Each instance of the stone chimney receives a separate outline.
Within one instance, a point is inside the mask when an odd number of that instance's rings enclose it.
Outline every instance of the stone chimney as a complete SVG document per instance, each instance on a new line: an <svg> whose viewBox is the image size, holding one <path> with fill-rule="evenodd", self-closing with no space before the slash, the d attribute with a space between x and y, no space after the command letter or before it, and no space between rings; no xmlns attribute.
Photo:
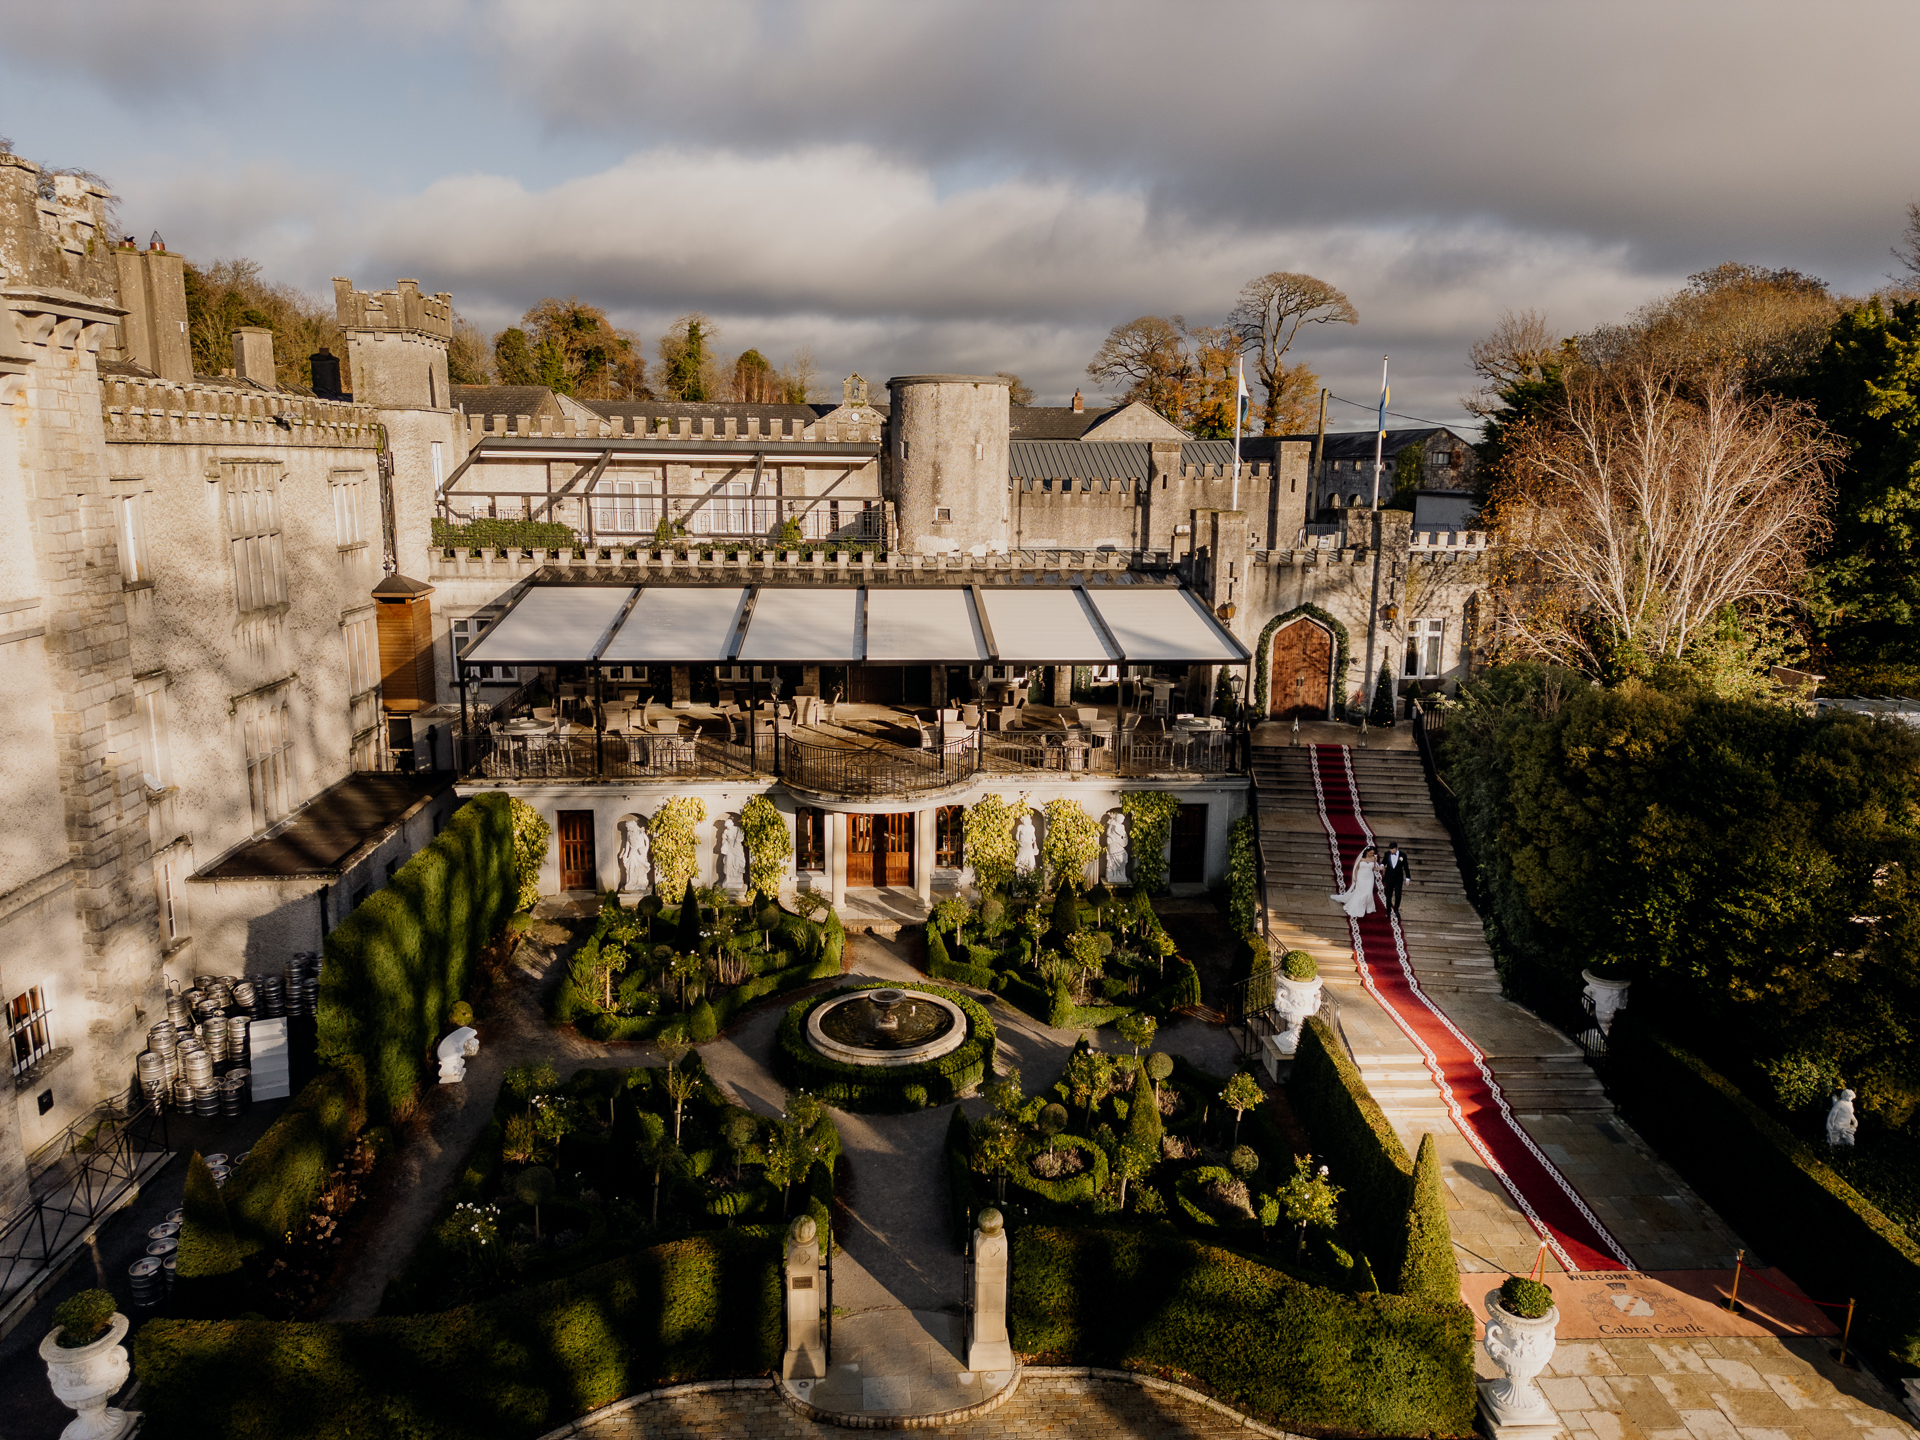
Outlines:
<svg viewBox="0 0 1920 1440"><path fill-rule="evenodd" d="M117 267L119 302L128 312L120 325L122 358L143 366L168 381L184 384L192 380L192 363L185 294L183 260L156 241L145 253L124 245L111 252Z"/></svg>
<svg viewBox="0 0 1920 1440"><path fill-rule="evenodd" d="M252 381L270 389L276 388L273 342L273 333L268 327L246 326L233 331L232 338L235 373L240 379Z"/></svg>
<svg viewBox="0 0 1920 1440"><path fill-rule="evenodd" d="M1084 413L1084 402L1082 394L1080 390L1076 389L1073 396L1072 403L1072 411L1077 414Z"/></svg>
<svg viewBox="0 0 1920 1440"><path fill-rule="evenodd" d="M345 398L341 386L341 372L339 358L333 355L328 347L323 347L310 357L311 388L317 398L338 400Z"/></svg>

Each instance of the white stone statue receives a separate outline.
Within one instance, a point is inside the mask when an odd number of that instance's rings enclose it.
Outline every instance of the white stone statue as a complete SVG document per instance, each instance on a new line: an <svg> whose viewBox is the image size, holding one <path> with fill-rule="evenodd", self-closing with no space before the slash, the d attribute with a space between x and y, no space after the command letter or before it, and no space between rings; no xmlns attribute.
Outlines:
<svg viewBox="0 0 1920 1440"><path fill-rule="evenodd" d="M745 886L747 859L742 828L731 816L723 820L720 841L720 883L725 889L736 890Z"/></svg>
<svg viewBox="0 0 1920 1440"><path fill-rule="evenodd" d="M1015 872L1025 876L1034 872L1039 861L1036 832L1031 811L1024 813L1016 825L1015 836L1016 847Z"/></svg>
<svg viewBox="0 0 1920 1440"><path fill-rule="evenodd" d="M461 1027L454 1030L440 1042L436 1050L436 1058L439 1064L439 1084L449 1084L463 1082L467 1061L479 1053L478 1032L471 1027Z"/></svg>
<svg viewBox="0 0 1920 1440"><path fill-rule="evenodd" d="M1124 884L1129 882L1128 844L1124 811L1114 810L1107 817L1105 832L1106 852L1106 879L1109 884Z"/></svg>
<svg viewBox="0 0 1920 1440"><path fill-rule="evenodd" d="M651 889L650 868L650 833L644 823L637 818L629 818L620 822L621 846L618 857L621 891L628 893L644 893Z"/></svg>
<svg viewBox="0 0 1920 1440"><path fill-rule="evenodd" d="M785 1249L786 1343L781 1372L783 1380L808 1382L826 1378L826 1354L821 1331L821 1262L818 1226L811 1216L801 1216L790 1226Z"/></svg>
<svg viewBox="0 0 1920 1440"><path fill-rule="evenodd" d="M1826 1140L1830 1147L1851 1147L1855 1144L1859 1122L1854 1109L1855 1091L1843 1088L1836 1093L1826 1121Z"/></svg>
<svg viewBox="0 0 1920 1440"><path fill-rule="evenodd" d="M1608 1035L1615 1015L1627 1006L1630 981L1599 977L1588 968L1582 971L1584 982L1583 993L1592 1001L1595 1021L1603 1036Z"/></svg>

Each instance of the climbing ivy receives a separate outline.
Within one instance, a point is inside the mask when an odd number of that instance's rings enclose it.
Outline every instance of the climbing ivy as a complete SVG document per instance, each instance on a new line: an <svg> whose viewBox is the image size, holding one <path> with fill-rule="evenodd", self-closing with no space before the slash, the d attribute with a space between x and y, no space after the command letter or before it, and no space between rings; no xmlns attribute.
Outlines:
<svg viewBox="0 0 1920 1440"><path fill-rule="evenodd" d="M516 797L511 800L511 809L515 870L518 887L518 894L515 908L520 911L530 911L539 899L539 874L547 856L551 827L532 806Z"/></svg>
<svg viewBox="0 0 1920 1440"><path fill-rule="evenodd" d="M1165 883L1168 870L1167 849L1173 821L1179 810L1178 796L1162 791L1127 791L1120 796L1120 807L1128 818L1129 848L1134 886L1142 893L1154 893Z"/></svg>
<svg viewBox="0 0 1920 1440"><path fill-rule="evenodd" d="M1075 799L1064 797L1048 801L1042 808L1048 824L1042 846L1042 857L1053 882L1069 884L1076 890L1083 884L1085 867L1100 854L1102 836L1100 827Z"/></svg>
<svg viewBox="0 0 1920 1440"><path fill-rule="evenodd" d="M1234 822L1230 832L1228 877L1229 883L1229 916L1236 933L1248 937L1257 936L1258 892L1258 850L1255 818L1249 814Z"/></svg>
<svg viewBox="0 0 1920 1440"><path fill-rule="evenodd" d="M793 852L792 836L783 817L771 801L764 796L755 796L742 808L741 817L744 843L749 858L747 883L748 889L770 898L777 895L786 864Z"/></svg>
<svg viewBox="0 0 1920 1440"><path fill-rule="evenodd" d="M651 818L652 856L657 878L656 893L676 900L697 876L697 845L694 827L708 818L704 802L699 797L668 797Z"/></svg>
<svg viewBox="0 0 1920 1440"><path fill-rule="evenodd" d="M1271 715L1271 643L1273 635L1284 625L1303 616L1316 621L1328 628L1333 635L1336 650L1333 669L1335 712L1330 718L1339 719L1339 709L1345 705L1350 661L1350 647L1347 628L1328 611L1310 603L1301 605L1271 619L1263 629L1256 644L1256 669L1254 695L1247 697L1248 707L1264 715Z"/></svg>
<svg viewBox="0 0 1920 1440"><path fill-rule="evenodd" d="M966 809L963 822L966 859L974 870L977 883L983 891L1005 885L1013 877L1016 852L1014 837L1016 813L1000 796L990 794Z"/></svg>

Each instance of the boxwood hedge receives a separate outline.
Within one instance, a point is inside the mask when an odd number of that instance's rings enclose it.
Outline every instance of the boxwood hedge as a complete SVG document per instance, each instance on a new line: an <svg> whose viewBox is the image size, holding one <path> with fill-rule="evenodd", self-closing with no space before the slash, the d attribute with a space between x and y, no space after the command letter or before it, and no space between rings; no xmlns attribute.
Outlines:
<svg viewBox="0 0 1920 1440"><path fill-rule="evenodd" d="M364 1064L367 1102L380 1121L407 1114L422 1083L436 1072L432 1049L446 1030L449 1008L465 998L477 958L514 910L518 896L510 802L503 792L491 792L473 797L453 815L444 829L326 937L318 1005L318 1050L324 1064L335 1068L357 1061Z"/></svg>
<svg viewBox="0 0 1920 1440"><path fill-rule="evenodd" d="M1044 1362L1181 1373L1238 1409L1288 1429L1400 1436L1465 1436L1474 1428L1473 1318L1463 1304L1380 1294L1349 1294L1311 1285L1256 1262L1161 1229L1023 1226L1010 1231L1013 1254L1010 1324L1015 1350Z"/></svg>
<svg viewBox="0 0 1920 1440"><path fill-rule="evenodd" d="M339 1324L157 1319L141 1327L134 1349L147 1433L156 1440L279 1440L291 1434L321 1440L405 1435L420 1440L526 1440L618 1398L662 1384L705 1378L760 1374L778 1364L783 1344L781 1227L755 1227L700 1235L622 1258L555 1283L438 1313Z"/></svg>
<svg viewBox="0 0 1920 1440"><path fill-rule="evenodd" d="M1008 1174L1010 1184L1055 1204L1076 1205L1088 1202L1106 1186L1109 1175L1109 1162L1105 1151L1093 1141L1082 1137L1062 1133L1053 1139L1050 1148L1078 1150L1086 1157L1086 1167L1076 1174L1056 1179L1048 1179L1034 1174L1030 1167L1031 1158L1050 1147L1044 1143L1037 1144L1024 1153Z"/></svg>
<svg viewBox="0 0 1920 1440"><path fill-rule="evenodd" d="M807 1091L828 1103L849 1110L900 1111L952 1102L992 1073L997 1032L982 1004L959 992L931 985L877 981L841 988L801 1001L790 1007L779 1028L774 1051L774 1070L787 1085ZM969 1036L959 1048L933 1060L892 1068L838 1062L821 1055L806 1042L806 1018L816 1006L840 996L879 988L895 988L937 995L958 1005L969 1022ZM924 1089L926 1101L917 1103L905 1094L910 1085Z"/></svg>

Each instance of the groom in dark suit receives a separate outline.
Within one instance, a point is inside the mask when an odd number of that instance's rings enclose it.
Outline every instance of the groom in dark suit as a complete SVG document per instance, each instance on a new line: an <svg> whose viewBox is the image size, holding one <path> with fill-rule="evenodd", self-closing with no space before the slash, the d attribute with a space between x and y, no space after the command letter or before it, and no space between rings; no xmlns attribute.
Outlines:
<svg viewBox="0 0 1920 1440"><path fill-rule="evenodd" d="M1402 893L1405 885L1410 876L1410 864L1407 854L1400 849L1398 842L1391 842L1382 857L1382 878L1388 910L1396 916L1400 916Z"/></svg>

